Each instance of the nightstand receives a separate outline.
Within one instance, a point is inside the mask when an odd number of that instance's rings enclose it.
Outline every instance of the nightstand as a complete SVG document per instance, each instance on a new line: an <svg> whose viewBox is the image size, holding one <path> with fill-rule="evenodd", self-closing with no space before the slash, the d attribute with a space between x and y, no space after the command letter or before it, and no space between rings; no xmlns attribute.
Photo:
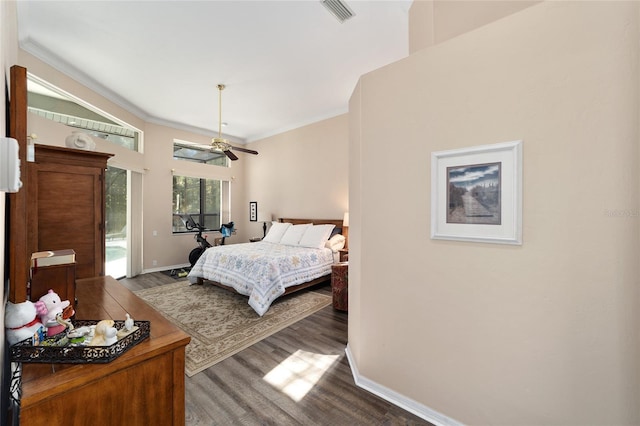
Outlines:
<svg viewBox="0 0 640 426"><path fill-rule="evenodd" d="M340 262L344 262L348 261L348 256L349 250L347 249L340 249L339 252L339 260Z"/></svg>
<svg viewBox="0 0 640 426"><path fill-rule="evenodd" d="M332 265L331 281L332 295L333 308L337 310L348 311L348 262L340 262Z"/></svg>

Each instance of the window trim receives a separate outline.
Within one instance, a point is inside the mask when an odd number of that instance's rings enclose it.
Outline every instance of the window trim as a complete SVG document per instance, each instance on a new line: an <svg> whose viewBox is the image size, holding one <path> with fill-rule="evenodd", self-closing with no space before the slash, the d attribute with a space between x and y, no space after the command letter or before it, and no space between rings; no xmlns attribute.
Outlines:
<svg viewBox="0 0 640 426"><path fill-rule="evenodd" d="M135 133L137 133L137 149L129 149L133 152L144 153L144 132L136 127L99 108L59 87L27 71L27 86L29 81L41 86L53 92L58 95L63 99L72 102L97 114L119 125L124 128L131 130ZM73 129L78 127L71 126L63 123L62 124ZM120 146L122 145L107 140L107 142ZM58 113L60 112L52 111L52 113Z"/></svg>

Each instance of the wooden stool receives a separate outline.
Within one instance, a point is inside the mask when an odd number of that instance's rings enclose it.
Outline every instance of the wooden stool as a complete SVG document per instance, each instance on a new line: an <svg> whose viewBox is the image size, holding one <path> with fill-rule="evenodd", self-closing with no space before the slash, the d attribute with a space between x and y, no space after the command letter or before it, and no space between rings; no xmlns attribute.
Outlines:
<svg viewBox="0 0 640 426"><path fill-rule="evenodd" d="M332 286L333 305L334 309L345 311L348 311L348 262L341 262L332 265L331 288Z"/></svg>

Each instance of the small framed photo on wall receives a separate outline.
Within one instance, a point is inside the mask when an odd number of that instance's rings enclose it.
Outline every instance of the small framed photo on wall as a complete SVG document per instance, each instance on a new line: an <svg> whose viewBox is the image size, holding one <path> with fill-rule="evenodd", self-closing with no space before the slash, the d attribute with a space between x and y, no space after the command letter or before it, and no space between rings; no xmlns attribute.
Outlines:
<svg viewBox="0 0 640 426"><path fill-rule="evenodd" d="M256 222L257 220L257 202L253 201L249 203L249 220L253 222Z"/></svg>

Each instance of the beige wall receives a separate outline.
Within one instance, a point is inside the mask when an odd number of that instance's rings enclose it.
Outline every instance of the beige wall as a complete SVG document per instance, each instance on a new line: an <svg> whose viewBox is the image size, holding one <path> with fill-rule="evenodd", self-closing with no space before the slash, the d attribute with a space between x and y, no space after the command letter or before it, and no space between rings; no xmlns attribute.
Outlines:
<svg viewBox="0 0 640 426"><path fill-rule="evenodd" d="M462 423L479 425L494 424L529 425L640 424L640 361L638 255L640 251L638 59L638 2L545 2L418 52L408 58L362 77L350 103L350 184L351 224L349 344L360 375ZM515 246L430 240L430 155L436 151L516 140L524 140L524 244ZM381 227L399 223L398 232L380 233Z"/></svg>
<svg viewBox="0 0 640 426"><path fill-rule="evenodd" d="M258 210L264 209L272 214L274 219L285 217L328 219L341 219L348 206L348 115L341 115L252 143L250 147L260 152L258 156L246 156L247 199L258 202ZM251 235L262 236L261 224L251 227Z"/></svg>
<svg viewBox="0 0 640 426"><path fill-rule="evenodd" d="M173 173L183 176L202 177L231 181L232 190L231 207L231 218L236 222L237 234L227 239L226 243L248 242L248 237L242 222L248 222L248 208L244 208L244 164L243 159L233 162L230 168L219 167L172 159L173 138L206 144L211 142L210 136L198 135L153 124L147 124L145 133L146 147L144 156L147 171L144 177L144 192L143 203L145 224L144 225L144 260L145 268L154 270L163 269L167 266L188 263L188 252L196 246L193 235L172 235L172 217L167 214L161 214L157 212L170 212L172 208L172 185ZM220 232L207 232L208 237L212 244L213 239L220 236ZM223 221L227 222L229 217L223 213ZM157 231L157 236L153 236L153 230ZM155 259L156 265L152 264Z"/></svg>
<svg viewBox="0 0 640 426"><path fill-rule="evenodd" d="M513 1L497 1L475 0L471 1L455 0L414 0L411 7L409 18L409 52L413 53L436 43L440 43L457 36L510 15L540 2L542 0L528 1L523 0Z"/></svg>

